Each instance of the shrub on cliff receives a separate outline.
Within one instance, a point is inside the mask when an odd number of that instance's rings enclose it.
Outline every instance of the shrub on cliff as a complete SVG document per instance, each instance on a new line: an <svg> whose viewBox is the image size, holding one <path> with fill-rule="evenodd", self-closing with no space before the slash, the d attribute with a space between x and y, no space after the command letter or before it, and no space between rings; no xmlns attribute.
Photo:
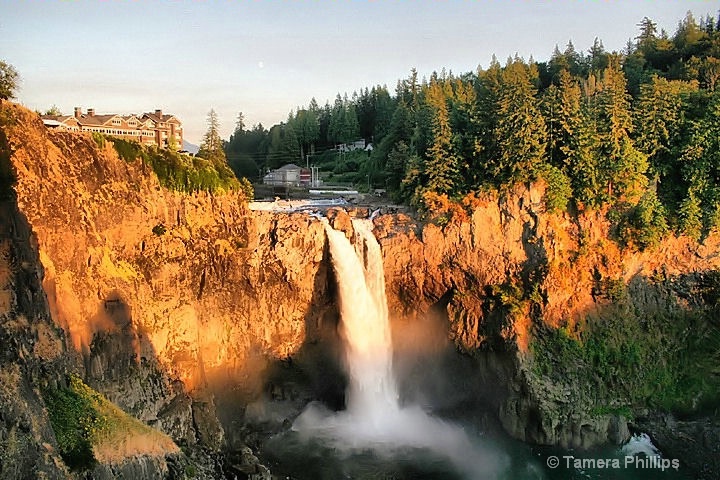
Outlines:
<svg viewBox="0 0 720 480"><path fill-rule="evenodd" d="M623 244L630 246L636 246L641 250L658 245L669 231L665 213L665 209L662 204L658 199L654 191L651 190L645 193L638 203L634 206L629 208L621 217L619 221L619 237Z"/></svg>
<svg viewBox="0 0 720 480"><path fill-rule="evenodd" d="M548 212L560 212L565 211L570 200L573 194L571 186L571 180L563 171L556 167L545 163L541 169L540 175L547 183L544 199L546 206Z"/></svg>
<svg viewBox="0 0 720 480"><path fill-rule="evenodd" d="M161 185L166 188L186 192L204 191L217 192L221 191L242 190L247 194L247 185L242 185L227 164L215 162L202 158L185 155L170 149L147 148L136 142L110 137L118 156L130 164L139 158L153 169ZM252 194L250 196L246 198L252 199Z"/></svg>
<svg viewBox="0 0 720 480"><path fill-rule="evenodd" d="M85 386L79 378L73 375L70 379L69 387L57 389L51 388L44 392L44 397L61 456L67 465L74 470L82 470L91 468L96 462L92 449L92 437L107 427L107 423L99 417L98 413L93 406L92 392Z"/></svg>
<svg viewBox="0 0 720 480"><path fill-rule="evenodd" d="M246 201L252 201L254 198L254 189L252 185L248 179L244 177L242 177L239 182L240 184L239 190L240 189L244 196Z"/></svg>
<svg viewBox="0 0 720 480"><path fill-rule="evenodd" d="M96 391L89 387L77 375L70 375L67 387L44 389L43 395L52 427L57 441L61 457L71 469L80 471L92 468L96 462L115 462L137 455L162 455L179 451L170 438L128 415Z"/></svg>
<svg viewBox="0 0 720 480"><path fill-rule="evenodd" d="M652 407L674 412L689 413L717 403L720 399L720 379L717 366L720 361L720 329L711 321L712 311L677 310L670 312L641 313L626 296L625 300L615 299L616 304L606 306L599 317L589 317L574 327L539 328L531 344L534 375L561 384L588 385L588 379L592 379L592 397L585 398L587 408L598 411L609 405L622 405L632 408Z"/></svg>

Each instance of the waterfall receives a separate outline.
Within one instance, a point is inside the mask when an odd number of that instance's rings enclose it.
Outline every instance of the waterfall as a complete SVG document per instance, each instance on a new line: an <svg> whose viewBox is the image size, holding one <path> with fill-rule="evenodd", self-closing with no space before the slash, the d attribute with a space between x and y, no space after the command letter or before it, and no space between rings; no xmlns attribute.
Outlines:
<svg viewBox="0 0 720 480"><path fill-rule="evenodd" d="M341 326L346 348L346 361L350 382L347 399L347 411L370 422L381 421L389 412L398 410L397 387L392 372L392 343L385 291L384 272L380 247L372 232L372 225L369 220L357 220L352 221L355 233L354 247L343 233L326 226L333 266L338 279L339 303L342 322Z"/></svg>
<svg viewBox="0 0 720 480"><path fill-rule="evenodd" d="M311 403L293 424L293 429L306 441L313 439L323 441L342 451L351 452L371 450L382 456L401 455L409 449L427 450L447 459L468 478L493 478L501 460L497 455L491 455L488 449L471 440L461 427L430 416L418 406L399 406L398 389L392 370L393 349L385 290L385 283L381 249L373 234L371 221L354 219L352 224L355 233L354 246L343 232L333 230L325 219L330 254L338 285L342 337L345 343L346 363L349 380L345 411L330 412L317 402Z"/></svg>

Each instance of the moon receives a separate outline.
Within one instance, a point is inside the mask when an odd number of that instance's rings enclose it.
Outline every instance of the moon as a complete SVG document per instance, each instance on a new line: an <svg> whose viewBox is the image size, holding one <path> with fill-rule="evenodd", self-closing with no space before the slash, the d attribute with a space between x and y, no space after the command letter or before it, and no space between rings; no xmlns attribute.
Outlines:
<svg viewBox="0 0 720 480"><path fill-rule="evenodd" d="M263 61L259 61L258 63L258 67L261 69L265 68L264 67L264 63Z"/></svg>

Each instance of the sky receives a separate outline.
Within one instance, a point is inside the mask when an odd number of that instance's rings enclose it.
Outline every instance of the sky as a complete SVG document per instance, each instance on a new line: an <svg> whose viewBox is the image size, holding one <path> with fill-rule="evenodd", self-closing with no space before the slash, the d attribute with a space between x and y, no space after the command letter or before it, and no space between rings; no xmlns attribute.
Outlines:
<svg viewBox="0 0 720 480"><path fill-rule="evenodd" d="M457 74L488 66L494 53L502 64L508 56L517 54L526 59L548 60L556 44L563 50L570 39L578 50L587 50L598 36L608 51L621 50L638 32L637 25L645 15L672 34L688 10L698 18L710 14L717 17L720 0L217 0L0 0L0 59L13 65L22 77L16 99L30 109L44 111L56 104L64 114L71 114L74 107L95 108L97 113L141 113L159 109L175 115L183 122L186 140L198 144L207 128L206 117L212 107L218 114L224 139L232 133L238 112L243 112L247 127L260 122L267 128L286 119L290 111L307 105L313 97L322 105L337 95L378 85L387 85L392 94L398 79L406 78L414 66L422 77L444 68Z"/></svg>

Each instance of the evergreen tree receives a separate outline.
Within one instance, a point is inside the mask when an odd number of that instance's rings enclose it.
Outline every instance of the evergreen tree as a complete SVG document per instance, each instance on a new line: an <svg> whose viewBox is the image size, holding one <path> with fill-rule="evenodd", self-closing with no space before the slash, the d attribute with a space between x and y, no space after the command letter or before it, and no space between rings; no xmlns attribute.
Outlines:
<svg viewBox="0 0 720 480"><path fill-rule="evenodd" d="M719 217L718 210L720 203L720 96L715 95L704 117L693 125L690 137L680 159L682 163L682 173L684 182L688 187L687 196L681 205L681 224L688 234L693 227L695 217L700 217L705 230L718 226Z"/></svg>
<svg viewBox="0 0 720 480"><path fill-rule="evenodd" d="M642 85L640 94L634 114L634 120L636 131L636 142L639 149L648 155L650 163L650 172L656 180L663 181L674 171L674 167L678 153L673 151L675 146L680 142L679 136L684 125L684 99L688 94L697 90L697 84L676 80L669 80L654 75L649 83Z"/></svg>
<svg viewBox="0 0 720 480"><path fill-rule="evenodd" d="M374 87L372 91L367 87L360 92L355 102L356 108L356 113L358 118L359 130L360 136L368 141L372 139L374 127L376 120L376 105L374 99Z"/></svg>
<svg viewBox="0 0 720 480"><path fill-rule="evenodd" d="M395 107L395 103L391 97L386 87L375 87L371 93L373 97L375 113L375 120L372 132L373 132L371 140L375 145L382 141L385 136L389 131Z"/></svg>
<svg viewBox="0 0 720 480"><path fill-rule="evenodd" d="M630 135L633 129L629 95L627 94L625 78L619 67L619 59L613 58L609 67L604 70L602 77L602 89L598 93L595 113L597 122L600 150L600 154L603 159L601 166L601 175L607 187L608 198L618 198L634 193L640 193L645 186L646 180L644 174L647 169L647 157L636 149Z"/></svg>
<svg viewBox="0 0 720 480"><path fill-rule="evenodd" d="M360 132L358 119L356 109L354 103L348 103L345 112L345 130L343 134L343 139L344 143L350 143L355 141L360 138Z"/></svg>
<svg viewBox="0 0 720 480"><path fill-rule="evenodd" d="M459 160L459 175L464 184L463 188L472 185L477 185L480 181L479 173L473 167L479 162L482 149L480 136L481 128L481 122L477 106L477 99L473 79L450 78L447 83L450 87L449 107L450 123L453 134L452 141L453 149Z"/></svg>
<svg viewBox="0 0 720 480"><path fill-rule="evenodd" d="M57 105L53 104L44 114L45 115L59 116L63 114Z"/></svg>
<svg viewBox="0 0 720 480"><path fill-rule="evenodd" d="M355 107L347 98L347 95L343 98L338 94L333 106L328 131L328 139L332 144L345 143L350 143L358 139L360 134L359 125Z"/></svg>
<svg viewBox="0 0 720 480"><path fill-rule="evenodd" d="M406 166L409 164L412 153L409 147L403 140L394 145L387 157L387 161L384 169L387 173L387 179L386 183L393 197L398 199L402 199L400 192L400 188L405 175Z"/></svg>
<svg viewBox="0 0 720 480"><path fill-rule="evenodd" d="M635 39L637 48L640 52L645 54L650 53L655 49L657 40L657 27L656 23L652 22L648 17L644 17L638 25L640 31L639 35Z"/></svg>
<svg viewBox="0 0 720 480"><path fill-rule="evenodd" d="M291 112L288 122L288 126L293 129L296 138L300 147L300 155L301 159L314 150L315 142L319 139L320 129L319 121L315 113L312 109L298 109L297 113L293 117Z"/></svg>
<svg viewBox="0 0 720 480"><path fill-rule="evenodd" d="M234 132L234 134L240 133L244 132L245 127L245 123L244 116L243 112L239 112L237 116Z"/></svg>
<svg viewBox="0 0 720 480"><path fill-rule="evenodd" d="M572 76L583 76L587 74L584 64L585 64L585 60L581 52L577 52L572 41L568 41L565 51L563 53L566 60L568 64L568 70Z"/></svg>
<svg viewBox="0 0 720 480"><path fill-rule="evenodd" d="M548 73L551 78L551 82L556 84L559 80L560 71L570 71L570 62L564 53L561 53L558 46L556 45L553 52L550 60L548 63Z"/></svg>
<svg viewBox="0 0 720 480"><path fill-rule="evenodd" d="M492 167L496 162L499 155L499 149L496 132L499 115L498 110L499 98L502 81L502 68L494 55L487 71L479 70L476 83L478 143L477 148L478 155L475 163L471 166L476 178L481 179L479 183L494 183Z"/></svg>
<svg viewBox="0 0 720 480"><path fill-rule="evenodd" d="M404 177L405 165L411 154L410 144L413 131L410 117L411 113L402 98L393 114L389 125L387 134L383 136L380 142L376 143L370 158L371 162L387 174L387 187L391 192L396 193L400 190L401 182ZM391 165L390 155L395 149L399 152L394 158Z"/></svg>
<svg viewBox="0 0 720 480"><path fill-rule="evenodd" d="M198 152L197 156L211 161L215 165L224 165L227 163L222 140L219 133L220 124L215 110L211 109L207 117L207 122L208 128L204 136Z"/></svg>
<svg viewBox="0 0 720 480"><path fill-rule="evenodd" d="M338 93L332 108L328 130L328 139L331 144L344 143L346 127L346 116L345 105L341 96Z"/></svg>
<svg viewBox="0 0 720 480"><path fill-rule="evenodd" d="M438 82L431 82L429 87L427 100L433 111L432 142L426 154L423 170L427 179L425 186L428 190L441 194L454 195L460 189L459 166L459 159L452 147L453 134L450 125L448 108L445 94L442 85Z"/></svg>
<svg viewBox="0 0 720 480"><path fill-rule="evenodd" d="M491 164L493 177L502 184L529 180L533 178L545 155L546 124L537 106L536 90L531 81L531 70L522 60L516 58L508 62L501 75L501 83L497 102L497 125L495 131L496 140L499 148L498 155Z"/></svg>
<svg viewBox="0 0 720 480"><path fill-rule="evenodd" d="M290 163L296 163L300 161L300 145L292 127L286 124L282 124L272 127L269 133L269 142L266 165L270 168L274 169Z"/></svg>
<svg viewBox="0 0 720 480"><path fill-rule="evenodd" d="M410 154L409 158L407 158L404 177L401 183L400 194L400 198L405 201L415 205L420 205L422 202L422 193L423 189L421 187L423 180L423 163L420 157L415 154Z"/></svg>
<svg viewBox="0 0 720 480"><path fill-rule="evenodd" d="M589 51L589 56L587 59L590 71L600 72L606 69L610 63L610 56L605 49L601 40L596 37L592 46Z"/></svg>
<svg viewBox="0 0 720 480"><path fill-rule="evenodd" d="M583 127L583 114L581 108L581 93L579 85L570 75L567 70L560 73L558 93L558 100L556 104L557 127L554 126L556 143L554 149L552 163L558 166L568 166L572 163L570 159L574 158L582 147L581 142L582 137L580 132Z"/></svg>

